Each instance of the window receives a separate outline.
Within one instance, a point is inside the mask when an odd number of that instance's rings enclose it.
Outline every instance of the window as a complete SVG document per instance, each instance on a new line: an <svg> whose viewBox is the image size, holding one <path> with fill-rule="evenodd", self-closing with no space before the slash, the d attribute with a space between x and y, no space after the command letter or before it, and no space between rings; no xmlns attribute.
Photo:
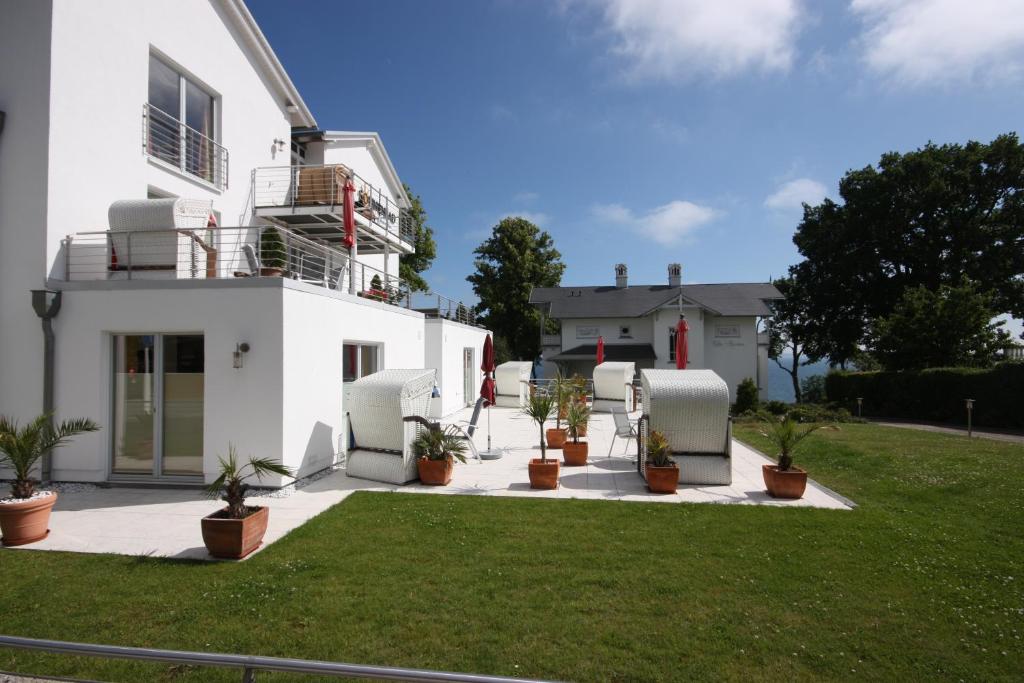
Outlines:
<svg viewBox="0 0 1024 683"><path fill-rule="evenodd" d="M292 140L291 143L291 162L293 166L300 166L306 164L306 144Z"/></svg>
<svg viewBox="0 0 1024 683"><path fill-rule="evenodd" d="M668 332L669 340L669 362L675 362L676 358L676 342L677 332L676 327L671 327Z"/></svg>
<svg viewBox="0 0 1024 683"><path fill-rule="evenodd" d="M220 187L226 187L226 151L216 142L217 134L215 122L216 99L205 88L152 54L149 66L149 81L146 123L146 150L149 155L174 166L187 173L199 177Z"/></svg>
<svg viewBox="0 0 1024 683"><path fill-rule="evenodd" d="M350 382L378 371L380 367L380 346L376 344L368 344L348 343L343 345L343 382Z"/></svg>
<svg viewBox="0 0 1024 683"><path fill-rule="evenodd" d="M631 338L631 328L628 326L620 326L619 333L619 338Z"/></svg>

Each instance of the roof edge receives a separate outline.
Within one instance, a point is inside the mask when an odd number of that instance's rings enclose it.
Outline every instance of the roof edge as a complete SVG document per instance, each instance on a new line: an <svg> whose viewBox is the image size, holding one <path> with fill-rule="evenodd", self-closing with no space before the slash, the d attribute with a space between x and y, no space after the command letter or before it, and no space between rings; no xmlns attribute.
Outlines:
<svg viewBox="0 0 1024 683"><path fill-rule="evenodd" d="M323 132L323 138L326 143L334 140L367 141L371 154L382 168L387 182L392 185L391 189L395 194L403 208L407 209L411 207L411 203L396 169L387 152L379 133L371 131L362 132L356 131L337 131L329 130Z"/></svg>

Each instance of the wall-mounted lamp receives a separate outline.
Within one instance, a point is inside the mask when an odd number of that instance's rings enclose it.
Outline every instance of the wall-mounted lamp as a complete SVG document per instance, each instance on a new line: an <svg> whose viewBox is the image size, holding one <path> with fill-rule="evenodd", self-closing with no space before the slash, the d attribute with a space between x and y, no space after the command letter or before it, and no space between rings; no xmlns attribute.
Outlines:
<svg viewBox="0 0 1024 683"><path fill-rule="evenodd" d="M233 353L233 368L238 369L242 368L244 363L243 362L244 354L248 353L250 349L250 344L244 342L236 344L236 349Z"/></svg>
<svg viewBox="0 0 1024 683"><path fill-rule="evenodd" d="M275 138L273 143L276 145L279 152L283 152L286 144L283 139Z"/></svg>

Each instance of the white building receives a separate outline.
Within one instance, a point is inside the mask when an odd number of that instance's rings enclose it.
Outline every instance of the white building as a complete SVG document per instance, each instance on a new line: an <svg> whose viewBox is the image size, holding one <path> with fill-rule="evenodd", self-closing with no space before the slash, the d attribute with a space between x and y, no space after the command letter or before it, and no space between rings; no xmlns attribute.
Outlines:
<svg viewBox="0 0 1024 683"><path fill-rule="evenodd" d="M87 481L208 481L231 442L245 455L279 458L302 476L331 465L347 443L345 384L382 368L436 368L439 393L434 413L447 414L474 400L485 330L471 324L457 303L432 294L421 307L398 278L398 258L414 249L405 211L410 201L377 134L322 131L241 0L41 0L3 3L0 19L0 357L0 413L26 419L44 410L45 336L29 290L46 290L38 302L60 306L50 323L53 332L52 403L56 417L91 417L104 427L54 454L52 479ZM353 186L355 245L348 247L344 221L345 186Z"/></svg>
<svg viewBox="0 0 1024 683"><path fill-rule="evenodd" d="M731 400L735 400L736 386L747 377L753 379L762 392L767 386L768 336L759 330L759 321L772 313L767 303L782 296L772 284L763 283L682 284L682 267L678 264L668 265L668 283L660 285L629 285L627 265L619 264L615 267L615 284L606 286L534 288L530 301L541 310L543 318L558 321L560 334L542 336L542 359L558 366L566 373L591 377L596 360L597 340L603 338L605 345L605 361L633 361L637 368L676 368L675 347L676 325L683 314L688 326L688 368L713 370L729 384Z"/></svg>

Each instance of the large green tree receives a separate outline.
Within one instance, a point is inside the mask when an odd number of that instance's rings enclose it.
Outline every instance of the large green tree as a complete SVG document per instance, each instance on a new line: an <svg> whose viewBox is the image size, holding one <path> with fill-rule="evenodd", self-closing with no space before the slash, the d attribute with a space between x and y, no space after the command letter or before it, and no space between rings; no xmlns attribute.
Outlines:
<svg viewBox="0 0 1024 683"><path fill-rule="evenodd" d="M839 184L840 204L827 199L818 206L807 207L793 240L805 259L792 270L808 293L807 355L845 365L871 344L872 322L888 317L908 289L923 287L933 293L945 286L956 286L965 275L984 294L990 296L994 312L1024 317L1024 147L1012 133L987 143L929 145L906 154L890 153L883 155L877 165L847 172Z"/></svg>
<svg viewBox="0 0 1024 683"><path fill-rule="evenodd" d="M769 336L769 358L790 376L796 403L802 402L802 386L799 375L800 368L810 362L806 357L806 344L808 321L806 312L807 304L807 294L794 277L776 279L773 283L783 296L783 299L772 302L773 316L767 320L766 329Z"/></svg>
<svg viewBox="0 0 1024 683"><path fill-rule="evenodd" d="M886 369L898 370L956 366L988 366L993 362L996 352L1006 344L1009 336L1002 328L1003 321L993 322L992 296L981 292L975 284L965 279L954 286L941 284L936 291L920 285L906 290L889 316L875 322L872 330L874 355Z"/></svg>
<svg viewBox="0 0 1024 683"><path fill-rule="evenodd" d="M436 245L433 234L433 230L427 224L427 215L419 195L415 195L408 185L404 185L405 192L410 199L411 206L407 213L412 226L413 242L415 249L414 253L400 256L399 265L399 276L408 284L412 290L425 292L429 291L429 285L421 274L430 267L436 256Z"/></svg>
<svg viewBox="0 0 1024 683"><path fill-rule="evenodd" d="M532 223L520 217L509 217L502 220L493 228L491 236L475 249L475 272L467 278L479 300L477 311L483 324L506 343L512 356L519 359L533 360L540 352L540 318L538 310L528 302L533 286L558 286L565 267L550 235Z"/></svg>

